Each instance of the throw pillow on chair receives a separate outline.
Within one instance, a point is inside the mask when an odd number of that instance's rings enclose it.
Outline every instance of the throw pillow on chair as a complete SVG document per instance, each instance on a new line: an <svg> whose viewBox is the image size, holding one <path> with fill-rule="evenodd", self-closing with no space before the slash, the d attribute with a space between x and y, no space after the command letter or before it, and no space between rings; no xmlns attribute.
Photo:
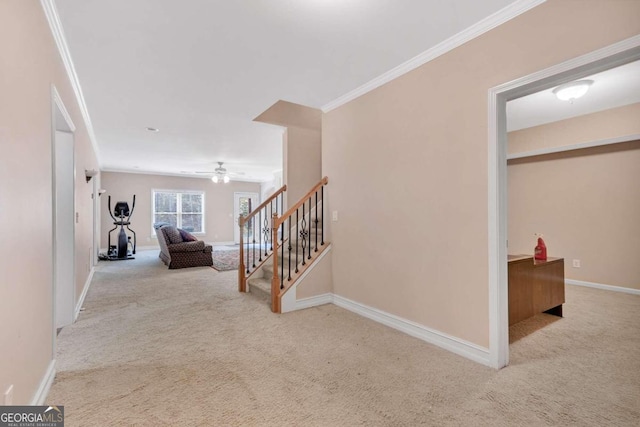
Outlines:
<svg viewBox="0 0 640 427"><path fill-rule="evenodd" d="M178 229L183 241L186 242L194 241L198 241L198 239L190 233L182 229Z"/></svg>

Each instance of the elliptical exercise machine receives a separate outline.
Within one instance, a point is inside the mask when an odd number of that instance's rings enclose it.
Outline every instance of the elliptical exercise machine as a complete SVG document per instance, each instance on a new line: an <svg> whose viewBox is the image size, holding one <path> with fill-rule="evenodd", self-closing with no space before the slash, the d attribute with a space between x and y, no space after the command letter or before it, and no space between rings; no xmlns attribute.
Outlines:
<svg viewBox="0 0 640 427"><path fill-rule="evenodd" d="M129 227L132 214L135 207L135 195L133 195L133 200L131 210L127 202L118 201L112 212L111 207L111 195L108 199L108 207L109 213L113 220L114 228L109 231L108 236L108 251L106 259L111 261L122 260L135 259L136 247L136 233ZM111 232L117 229L119 226L120 228L118 235L118 245L111 245ZM125 226L133 235L133 244L131 241L131 237L127 235L124 229Z"/></svg>

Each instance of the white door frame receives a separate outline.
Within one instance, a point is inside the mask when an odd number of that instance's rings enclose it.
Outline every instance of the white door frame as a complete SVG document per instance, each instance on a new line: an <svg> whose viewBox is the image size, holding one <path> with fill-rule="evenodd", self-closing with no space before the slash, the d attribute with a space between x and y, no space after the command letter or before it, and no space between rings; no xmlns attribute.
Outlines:
<svg viewBox="0 0 640 427"><path fill-rule="evenodd" d="M507 256L507 157L506 102L524 96L640 59L640 36L635 36L598 50L490 89L488 96L488 187L489 287L490 365L495 368L501 368L509 364Z"/></svg>
<svg viewBox="0 0 640 427"><path fill-rule="evenodd" d="M240 240L240 231L238 223L239 215L239 201L240 197L249 197L256 200L256 204L253 208L257 207L260 203L260 194L255 192L234 192L234 242L239 244ZM250 243L245 241L244 243Z"/></svg>
<svg viewBox="0 0 640 427"><path fill-rule="evenodd" d="M52 317L53 333L52 345L53 357L55 357L55 346L57 331L57 320L58 316L57 307L58 284L56 279L58 270L58 263L60 260L60 256L55 249L57 236L56 227L56 213L57 209L56 200L56 132L60 131L74 134L76 128L55 86L51 85L51 151L52 173L52 265ZM74 221L73 232L71 238L71 242L73 246L73 253L68 256L72 265L73 278L71 286L73 287L71 296L72 301L69 302L71 319L73 319L73 312L75 305L75 219L71 219ZM73 162L74 173L72 193L73 203L73 213L75 216L75 155L71 162Z"/></svg>
<svg viewBox="0 0 640 427"><path fill-rule="evenodd" d="M98 257L100 249L100 195L100 175L98 174L92 178L93 185L92 190L92 217L93 221L92 232L92 245L91 268L95 267L98 263L99 258Z"/></svg>

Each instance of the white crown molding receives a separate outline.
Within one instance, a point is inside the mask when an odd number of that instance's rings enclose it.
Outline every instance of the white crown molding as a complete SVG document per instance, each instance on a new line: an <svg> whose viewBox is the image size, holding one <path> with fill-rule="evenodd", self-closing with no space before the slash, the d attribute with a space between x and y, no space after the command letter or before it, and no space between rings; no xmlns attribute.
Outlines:
<svg viewBox="0 0 640 427"><path fill-rule="evenodd" d="M75 68L68 47L64 33L54 1L55 0L40 0L43 9L62 60L71 85L75 94L78 105L84 120L88 135L94 150L99 167L101 163L98 146L90 117Z"/></svg>
<svg viewBox="0 0 640 427"><path fill-rule="evenodd" d="M481 35L533 8L545 2L547 0L518 0L504 8L431 48L350 92L322 106L321 110L326 113L347 103L407 73Z"/></svg>
<svg viewBox="0 0 640 427"><path fill-rule="evenodd" d="M507 160L517 159L529 157L556 153L575 150L595 147L616 144L620 143L640 140L640 134L632 134L623 136L604 139L562 146L545 148L507 155Z"/></svg>
<svg viewBox="0 0 640 427"><path fill-rule="evenodd" d="M333 303L338 306L372 320L390 327L459 355L486 366L490 366L489 353L488 349L416 323L348 299L334 294L333 297Z"/></svg>
<svg viewBox="0 0 640 427"><path fill-rule="evenodd" d="M565 283L571 285L586 287L594 288L609 291L625 293L635 295L640 295L640 289L636 289L616 286L597 283L575 280L569 279L565 279Z"/></svg>
<svg viewBox="0 0 640 427"><path fill-rule="evenodd" d="M55 364L56 366L56 359L51 360L43 377L31 401L30 406L38 406L43 405L47 397L55 377L56 373Z"/></svg>

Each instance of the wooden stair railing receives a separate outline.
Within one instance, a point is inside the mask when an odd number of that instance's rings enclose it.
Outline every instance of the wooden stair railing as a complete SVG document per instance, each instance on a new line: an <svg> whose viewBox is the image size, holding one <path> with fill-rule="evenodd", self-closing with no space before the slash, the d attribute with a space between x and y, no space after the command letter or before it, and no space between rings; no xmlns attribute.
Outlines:
<svg viewBox="0 0 640 427"><path fill-rule="evenodd" d="M273 214L282 213L284 210L284 193L288 187L284 185L246 216L240 216L238 220L238 225L240 228L240 242L238 276L238 284L240 292L246 292L247 288L247 279L254 272L265 262L277 246L278 240L271 240L272 236L271 229L271 219ZM247 246L246 251L244 239L245 227L247 236ZM256 229L258 234L256 239ZM258 248L255 247L257 242Z"/></svg>
<svg viewBox="0 0 640 427"><path fill-rule="evenodd" d="M276 212L272 216L272 241L278 242L278 236L280 232L280 241L273 252L273 273L271 281L271 310L276 313L281 313L281 298L323 252L328 246L324 239L324 186L328 184L328 178L325 177L317 184L295 204L280 216ZM285 247L287 258L287 265L285 268ZM315 239L315 247L311 247ZM293 250L293 245L295 245L295 256ZM280 265L277 261L281 259Z"/></svg>

